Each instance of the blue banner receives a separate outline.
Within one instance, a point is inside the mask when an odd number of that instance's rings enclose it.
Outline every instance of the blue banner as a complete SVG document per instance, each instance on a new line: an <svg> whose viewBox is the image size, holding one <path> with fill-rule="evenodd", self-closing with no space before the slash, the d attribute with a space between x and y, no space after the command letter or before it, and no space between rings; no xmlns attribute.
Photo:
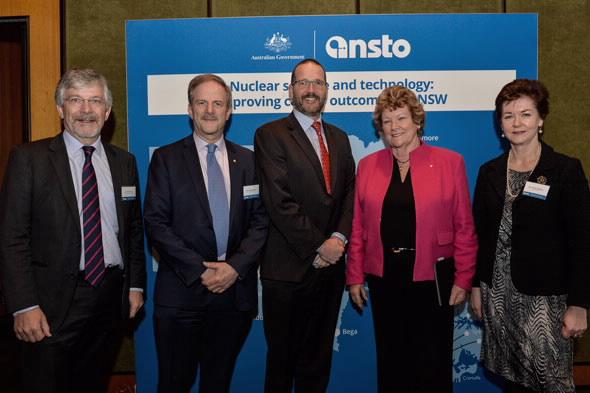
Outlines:
<svg viewBox="0 0 590 393"><path fill-rule="evenodd" d="M190 19L127 21L127 59L129 147L137 157L143 191L145 187L150 156L154 149L177 140L191 133L191 122L187 114L187 84L196 74L215 73L223 77L232 89L234 110L227 138L251 148L255 129L262 124L287 115L291 110L288 87L293 66L305 58L315 58L325 66L330 87L324 118L347 131L356 160L383 147L372 126L372 113L377 95L388 85L404 85L415 92L427 111L424 141L456 150L465 156L470 183L473 188L479 165L501 153L501 145L494 124L494 99L502 86L514 78L537 78L537 14L431 14L427 15L376 15ZM334 340L334 360L329 392L376 391L376 367L372 321L369 308L361 317L351 306L346 292ZM453 378L456 392L496 392L500 389L488 380L479 363L481 332L466 308L458 311L455 323ZM152 321L152 290L158 262L147 249L149 258L147 316L136 334L137 390L142 393L156 392L157 366ZM231 392L263 392L266 347L262 329L263 315L259 314L237 363Z"/></svg>

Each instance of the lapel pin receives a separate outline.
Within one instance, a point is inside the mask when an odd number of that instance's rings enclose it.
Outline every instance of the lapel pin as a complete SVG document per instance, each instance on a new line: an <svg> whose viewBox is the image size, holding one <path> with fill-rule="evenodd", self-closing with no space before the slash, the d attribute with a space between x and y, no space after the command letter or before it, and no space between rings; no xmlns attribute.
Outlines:
<svg viewBox="0 0 590 393"><path fill-rule="evenodd" d="M547 183L547 179L546 177L541 175L537 179L537 183L541 184L545 184Z"/></svg>

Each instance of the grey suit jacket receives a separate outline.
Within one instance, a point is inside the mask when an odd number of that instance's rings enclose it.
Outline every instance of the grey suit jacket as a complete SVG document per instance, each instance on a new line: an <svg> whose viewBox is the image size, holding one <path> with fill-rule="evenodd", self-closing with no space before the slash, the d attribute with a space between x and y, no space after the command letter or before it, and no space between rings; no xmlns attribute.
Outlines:
<svg viewBox="0 0 590 393"><path fill-rule="evenodd" d="M66 314L72 299L78 275L81 250L81 233L79 213L70 167L63 137L60 133L58 136L15 147L11 152L0 196L0 273L9 313L38 304L46 315L53 331L57 330ZM111 145L103 143L107 155L113 183L119 229L118 238L125 270L125 287L123 293L123 315L128 315L128 287L145 288L146 279L143 234L138 178L135 158L127 152ZM122 200L121 191L122 186L135 186L137 191L136 200Z"/></svg>

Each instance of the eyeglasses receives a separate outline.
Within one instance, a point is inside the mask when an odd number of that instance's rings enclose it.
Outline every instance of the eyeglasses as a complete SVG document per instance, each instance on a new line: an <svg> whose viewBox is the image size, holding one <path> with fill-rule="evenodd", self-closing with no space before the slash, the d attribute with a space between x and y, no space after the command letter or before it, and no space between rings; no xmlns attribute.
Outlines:
<svg viewBox="0 0 590 393"><path fill-rule="evenodd" d="M69 97L65 99L69 104L76 107L80 107L81 106L86 102L89 106L94 107L102 106L106 103L103 99L94 97L88 99L84 99L80 97L75 96L73 97Z"/></svg>
<svg viewBox="0 0 590 393"><path fill-rule="evenodd" d="M329 84L322 80L317 79L315 80L311 80L304 79L300 80L296 80L291 83L295 87L308 88L306 87L312 86L315 88L327 88Z"/></svg>

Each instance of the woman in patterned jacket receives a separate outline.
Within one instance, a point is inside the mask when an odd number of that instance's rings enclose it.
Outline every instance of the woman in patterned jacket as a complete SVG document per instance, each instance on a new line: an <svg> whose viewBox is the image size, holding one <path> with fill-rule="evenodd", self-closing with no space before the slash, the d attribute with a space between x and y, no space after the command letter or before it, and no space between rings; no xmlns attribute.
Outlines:
<svg viewBox="0 0 590 393"><path fill-rule="evenodd" d="M482 355L486 368L506 379L506 392L531 392L574 393L573 370L573 338L581 336L587 329L587 309L590 303L590 191L580 161L556 152L541 140L545 118L549 112L548 90L537 80L518 79L503 87L496 99L496 117L504 138L510 143L508 152L482 166L479 171L474 198L474 216L479 243L476 277L470 301L475 314L483 319L484 330Z"/></svg>

